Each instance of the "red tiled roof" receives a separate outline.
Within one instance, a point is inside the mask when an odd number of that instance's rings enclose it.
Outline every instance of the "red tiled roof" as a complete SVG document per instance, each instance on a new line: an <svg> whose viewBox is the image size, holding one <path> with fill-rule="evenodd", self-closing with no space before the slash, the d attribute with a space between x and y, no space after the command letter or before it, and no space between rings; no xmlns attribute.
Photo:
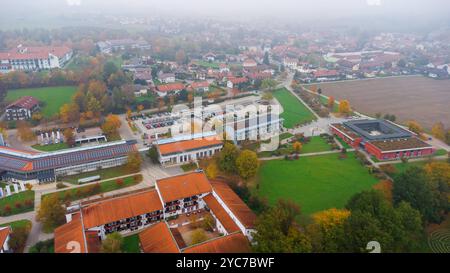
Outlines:
<svg viewBox="0 0 450 273"><path fill-rule="evenodd" d="M16 101L10 104L9 104L7 108L14 107L24 108L29 110L33 108L35 106L39 104L39 102L36 98L29 96L25 96L23 97L22 97Z"/></svg>
<svg viewBox="0 0 450 273"><path fill-rule="evenodd" d="M85 238L80 215L79 213L73 215L73 220L55 229L54 234L54 247L55 253L70 253L73 251L77 251L76 247L79 246L79 253L87 253L88 251Z"/></svg>
<svg viewBox="0 0 450 273"><path fill-rule="evenodd" d="M83 221L86 229L95 227L120 220L160 210L163 210L163 208L156 190L149 191L127 196L112 199L93 204L83 208Z"/></svg>
<svg viewBox="0 0 450 273"><path fill-rule="evenodd" d="M189 247L183 250L184 253L250 253L250 246L249 242L245 236L241 233L235 233L208 241Z"/></svg>
<svg viewBox="0 0 450 273"><path fill-rule="evenodd" d="M220 140L214 137L215 138L200 138L196 139L179 141L171 143L161 144L158 145L158 148L161 154L161 155L165 155L185 152L203 148L221 145L223 142Z"/></svg>
<svg viewBox="0 0 450 273"><path fill-rule="evenodd" d="M206 176L203 172L192 172L189 173L162 179L156 181L156 185L158 189L163 202L170 202L205 193L208 193L212 191L211 185Z"/></svg>
<svg viewBox="0 0 450 273"><path fill-rule="evenodd" d="M243 77L232 77L228 79L228 80L234 84L238 84L242 83L247 82L247 78Z"/></svg>
<svg viewBox="0 0 450 273"><path fill-rule="evenodd" d="M181 83L168 83L170 84L159 85L157 86L157 90L160 92L164 92L179 91L185 88L185 86Z"/></svg>
<svg viewBox="0 0 450 273"><path fill-rule="evenodd" d="M215 216L219 221L228 233L233 233L241 230L239 228L237 225L228 214L222 206L212 194L209 194L203 198L203 200L206 204L212 211Z"/></svg>
<svg viewBox="0 0 450 273"><path fill-rule="evenodd" d="M193 82L191 85L192 88L196 89L200 88L204 88L209 87L209 82L207 81L203 81L199 82Z"/></svg>
<svg viewBox="0 0 450 273"><path fill-rule="evenodd" d="M246 204L242 200L225 182L219 181L211 181L211 185L213 186L214 191L239 220L246 228L252 228L255 226L256 216Z"/></svg>
<svg viewBox="0 0 450 273"><path fill-rule="evenodd" d="M14 60L37 59L48 59L50 54L54 55L60 58L72 51L70 48L63 46L59 47L21 47L25 50L23 53L19 52L17 48L15 48L7 52L0 52L0 60Z"/></svg>
<svg viewBox="0 0 450 273"><path fill-rule="evenodd" d="M170 230L165 221L163 221L158 223L151 226L140 233L139 232L139 237L142 249L146 253L178 253L180 252L176 242L172 235Z"/></svg>
<svg viewBox="0 0 450 273"><path fill-rule="evenodd" d="M9 226L7 227L0 227L0 248L2 248L11 232L11 228Z"/></svg>
<svg viewBox="0 0 450 273"><path fill-rule="evenodd" d="M314 77L324 77L333 76L337 76L338 74L337 70L318 70L313 72Z"/></svg>

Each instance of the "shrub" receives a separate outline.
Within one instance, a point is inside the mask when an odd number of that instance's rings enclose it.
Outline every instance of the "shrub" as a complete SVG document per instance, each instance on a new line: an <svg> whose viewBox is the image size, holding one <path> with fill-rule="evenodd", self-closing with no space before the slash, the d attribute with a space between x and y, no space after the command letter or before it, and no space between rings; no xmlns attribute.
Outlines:
<svg viewBox="0 0 450 273"><path fill-rule="evenodd" d="M22 208L22 203L18 202L15 203L15 208L19 209Z"/></svg>
<svg viewBox="0 0 450 273"><path fill-rule="evenodd" d="M123 179L118 179L116 180L116 184L118 187L122 187L124 184L124 183Z"/></svg>
<svg viewBox="0 0 450 273"><path fill-rule="evenodd" d="M34 202L32 201L34 200L28 199L26 201L25 199L24 205L25 203L25 207L30 208L28 207L32 207Z"/></svg>
<svg viewBox="0 0 450 273"><path fill-rule="evenodd" d="M57 184L56 182L56 187L57 189L61 189L66 187L62 182L58 182Z"/></svg>
<svg viewBox="0 0 450 273"><path fill-rule="evenodd" d="M8 204L6 205L5 205L3 209L5 214L7 215L11 213L12 209L10 205Z"/></svg>

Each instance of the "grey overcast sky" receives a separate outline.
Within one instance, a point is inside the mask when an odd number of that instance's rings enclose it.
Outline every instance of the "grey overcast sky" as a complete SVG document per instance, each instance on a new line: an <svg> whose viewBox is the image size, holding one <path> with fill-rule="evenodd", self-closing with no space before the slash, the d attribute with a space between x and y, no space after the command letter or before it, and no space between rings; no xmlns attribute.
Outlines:
<svg viewBox="0 0 450 273"><path fill-rule="evenodd" d="M211 17L229 18L276 17L282 19L310 19L321 20L343 18L363 18L367 16L394 17L408 21L425 21L429 19L450 19L450 0L445 0L0 0L2 15L11 12L24 12L28 11L38 16L37 10L44 14L61 13L74 11L79 12L98 12L119 14L144 13L149 15L162 13L167 14L190 16L207 15Z"/></svg>

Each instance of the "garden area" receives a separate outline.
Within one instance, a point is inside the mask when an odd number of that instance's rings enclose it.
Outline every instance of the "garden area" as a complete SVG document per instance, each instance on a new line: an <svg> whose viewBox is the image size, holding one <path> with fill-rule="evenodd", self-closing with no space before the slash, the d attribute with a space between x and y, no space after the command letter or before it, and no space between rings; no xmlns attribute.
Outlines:
<svg viewBox="0 0 450 273"><path fill-rule="evenodd" d="M37 144L32 146L33 149L38 150L44 152L49 152L61 150L70 148L67 143L54 143L56 144L43 145Z"/></svg>
<svg viewBox="0 0 450 273"><path fill-rule="evenodd" d="M258 174L258 185L255 190L259 196L267 198L268 202L272 205L276 203L278 199L290 199L300 205L303 215L310 215L313 213L331 208L342 208L346 203L350 197L356 193L369 189L380 180L370 174L367 168L363 167L360 162L354 155L354 153L347 153L345 157L337 154L331 154L315 156L301 157L296 160L273 160L263 162Z"/></svg>
<svg viewBox="0 0 450 273"><path fill-rule="evenodd" d="M0 216L8 216L28 212L34 210L34 202L35 192L31 190L27 190L22 192L16 193L6 197L0 199Z"/></svg>
<svg viewBox="0 0 450 273"><path fill-rule="evenodd" d="M337 145L334 142L333 137L326 135L309 137L305 137L302 135L297 135L288 143L280 145L278 149L274 151L265 151L258 153L258 157L263 158L263 157L280 156L284 156L296 153L293 143L297 142L301 142L300 154L305 154L310 153L330 151L334 149L338 149ZM281 135L280 138L281 141Z"/></svg>
<svg viewBox="0 0 450 273"><path fill-rule="evenodd" d="M66 202L72 202L81 199L108 192L132 186L136 185L142 181L142 175L135 175L133 176L129 176L124 178L114 179L99 183L95 183L81 187L74 188L56 192L47 194L42 196L42 198L48 198L46 197L57 195L60 200L64 200Z"/></svg>
<svg viewBox="0 0 450 273"><path fill-rule="evenodd" d="M140 243L138 234L133 234L135 235L128 236L123 238L123 240L122 249L124 253L140 253L140 249L139 244Z"/></svg>
<svg viewBox="0 0 450 273"><path fill-rule="evenodd" d="M283 109L283 113L279 116L285 120L283 124L285 128L293 128L298 125L310 122L315 120L315 116L308 109L304 104L293 95L285 88L274 90L273 95L278 101L281 105Z"/></svg>
<svg viewBox="0 0 450 273"><path fill-rule="evenodd" d="M130 174L132 174L132 172L121 166L117 167L109 168L107 168L89 172L85 172L80 174L62 177L57 180L67 182L73 184L78 184L78 180L80 179L94 176L99 175L101 180L113 178L123 176Z"/></svg>
<svg viewBox="0 0 450 273"><path fill-rule="evenodd" d="M44 104L41 110L42 115L47 118L51 117L60 112L60 108L63 104L70 103L73 95L76 91L78 87L70 86L59 86L57 87L29 88L21 89L9 90L5 99L9 103L14 101L24 96L32 96L34 97Z"/></svg>

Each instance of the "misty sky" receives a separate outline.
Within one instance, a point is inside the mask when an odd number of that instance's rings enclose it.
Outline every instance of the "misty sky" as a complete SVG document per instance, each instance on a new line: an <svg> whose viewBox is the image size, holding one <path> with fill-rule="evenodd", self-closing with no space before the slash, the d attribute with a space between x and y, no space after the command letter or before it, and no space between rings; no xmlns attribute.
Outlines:
<svg viewBox="0 0 450 273"><path fill-rule="evenodd" d="M210 17L228 18L265 17L275 17L289 19L296 19L321 20L341 18L360 18L377 16L401 18L406 21L410 20L414 21L441 18L449 19L450 15L450 1L446 0L308 0L185 0L0 0L3 15L10 12L29 11L37 15L36 10L46 14L72 12L96 12L120 14L146 14L150 15L158 13L189 16L206 15Z"/></svg>

